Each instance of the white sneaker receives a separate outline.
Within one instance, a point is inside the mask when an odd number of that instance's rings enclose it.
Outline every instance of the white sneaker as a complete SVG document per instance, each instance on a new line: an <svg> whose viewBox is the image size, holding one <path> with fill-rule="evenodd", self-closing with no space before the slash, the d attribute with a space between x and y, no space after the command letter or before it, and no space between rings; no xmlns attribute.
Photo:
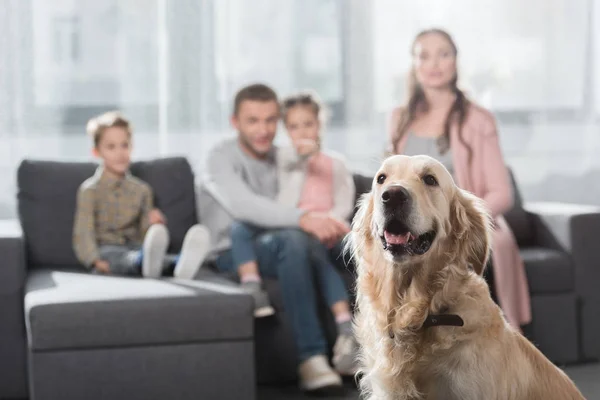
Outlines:
<svg viewBox="0 0 600 400"><path fill-rule="evenodd" d="M181 252L177 263L174 270L174 277L182 279L193 279L198 272L210 249L210 234L208 230L205 226L197 224L191 227L186 234L183 243Z"/></svg>
<svg viewBox="0 0 600 400"><path fill-rule="evenodd" d="M159 224L152 224L148 230L144 239L143 245L142 268L142 276L150 278L159 278L162 274L163 267L166 254L169 244L169 233L165 225Z"/></svg>
<svg viewBox="0 0 600 400"><path fill-rule="evenodd" d="M300 364L298 369L301 389L307 391L311 391L334 387L342 387L342 379L331 367L327 359L324 355L317 355L309 358Z"/></svg>

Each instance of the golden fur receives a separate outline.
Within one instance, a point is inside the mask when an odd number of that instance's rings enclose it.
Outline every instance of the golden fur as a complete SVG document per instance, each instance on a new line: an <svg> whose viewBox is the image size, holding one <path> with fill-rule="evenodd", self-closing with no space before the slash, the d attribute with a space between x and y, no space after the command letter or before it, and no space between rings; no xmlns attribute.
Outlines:
<svg viewBox="0 0 600 400"><path fill-rule="evenodd" d="M488 286L481 276L489 257L490 247L491 218L480 200L473 195L456 187L448 171L438 162L428 157L393 156L385 160L374 181L372 191L362 197L359 210L354 220L350 244L358 268L356 330L361 349L360 359L361 371L360 387L365 398L383 400L495 400L556 400L583 399L581 394L569 378L543 356L541 352L505 321L501 311L491 299ZM396 259L386 251L380 238L383 220L381 197L382 191L393 185L401 185L409 191L413 200L411 222L421 232L434 227L438 234L426 254ZM462 327L439 326L423 329L422 325L429 313L457 314L465 321ZM424 174L435 175L437 186L424 185ZM386 175L384 184L378 183L377 178L382 173Z"/></svg>

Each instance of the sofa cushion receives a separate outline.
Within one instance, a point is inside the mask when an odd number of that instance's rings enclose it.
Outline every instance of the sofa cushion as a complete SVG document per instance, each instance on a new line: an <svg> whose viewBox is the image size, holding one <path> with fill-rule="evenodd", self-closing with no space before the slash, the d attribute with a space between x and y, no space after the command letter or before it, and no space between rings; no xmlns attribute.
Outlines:
<svg viewBox="0 0 600 400"><path fill-rule="evenodd" d="M354 174L353 177L355 188L355 207L351 216L350 221L354 218L354 216L358 210L358 202L362 196L362 195L371 191L371 189L373 178L371 177L359 174Z"/></svg>
<svg viewBox="0 0 600 400"><path fill-rule="evenodd" d="M566 253L552 249L535 247L521 249L521 255L525 264L526 273L531 294L548 294L573 291L574 287L573 267L570 258Z"/></svg>
<svg viewBox="0 0 600 400"><path fill-rule="evenodd" d="M359 200L362 195L371 191L373 181L373 177L363 175L359 174L354 174L353 179L355 187L355 203Z"/></svg>
<svg viewBox="0 0 600 400"><path fill-rule="evenodd" d="M77 190L82 182L94 174L97 165L90 163L74 163L25 160L20 164L17 177L18 191L18 211L26 244L28 264L33 267L44 263L50 265L67 265L76 266L78 263L72 248L72 233Z"/></svg>
<svg viewBox="0 0 600 400"><path fill-rule="evenodd" d="M532 245L534 242L534 234L532 222L529 215L523 207L523 200L515 178L513 173L509 169L513 193L513 205L512 209L505 213L504 216L515 237L518 245L522 247Z"/></svg>
<svg viewBox="0 0 600 400"><path fill-rule="evenodd" d="M72 248L72 232L76 202L76 193L82 182L94 174L97 165L93 163L74 163L24 160L18 168L18 208L27 248L28 264L33 267L43 266L77 266L78 262ZM164 212L171 235L171 251L180 249L186 230L196 222L195 200L193 176L191 169L185 158L178 157L133 163L131 167L132 173L150 184L154 191L156 204Z"/></svg>
<svg viewBox="0 0 600 400"><path fill-rule="evenodd" d="M252 298L230 284L222 283L217 278L194 281L184 281L172 279L158 280L94 275L85 273L44 269L39 269L30 273L26 286L25 305L25 316L30 348L34 350L46 350L148 345L238 340L253 338Z"/></svg>
<svg viewBox="0 0 600 400"><path fill-rule="evenodd" d="M163 212L166 218L171 240L170 247L170 252L178 252L181 248L186 231L197 222L194 177L191 167L185 157L174 157L133 163L131 167L131 173L146 182L153 188L155 205Z"/></svg>

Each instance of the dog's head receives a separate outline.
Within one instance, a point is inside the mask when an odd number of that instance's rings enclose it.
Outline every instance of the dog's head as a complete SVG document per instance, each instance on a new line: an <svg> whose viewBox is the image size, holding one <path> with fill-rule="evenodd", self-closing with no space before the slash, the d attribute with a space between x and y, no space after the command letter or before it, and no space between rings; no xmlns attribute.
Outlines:
<svg viewBox="0 0 600 400"><path fill-rule="evenodd" d="M471 194L458 188L449 173L442 164L427 156L392 156L384 161L374 179L371 192L364 196L353 224L355 251L368 250L371 254L380 252L396 268L433 261L431 258L448 257L449 261L463 263L481 275L489 256L490 231L491 219L483 206L483 202Z"/></svg>

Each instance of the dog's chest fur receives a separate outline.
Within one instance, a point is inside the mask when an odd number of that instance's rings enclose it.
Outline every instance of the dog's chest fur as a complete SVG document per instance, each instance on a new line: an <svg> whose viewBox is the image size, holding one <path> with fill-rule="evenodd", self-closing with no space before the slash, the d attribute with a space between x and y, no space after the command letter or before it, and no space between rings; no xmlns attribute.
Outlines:
<svg viewBox="0 0 600 400"><path fill-rule="evenodd" d="M471 399L473 394L479 391L473 387L472 366L465 365L466 358L461 356L461 350L473 335L472 327L463 327L437 326L424 329L421 325L429 313L438 313L447 303L439 303L434 295L424 296L411 296L412 287L406 289L400 306L387 313L382 312L385 307L379 300L359 296L360 310L357 317L359 340L363 345L363 364L366 372L362 387L372 394L373 399L407 400L426 399L438 400ZM390 337L391 330L394 337Z"/></svg>
<svg viewBox="0 0 600 400"><path fill-rule="evenodd" d="M382 388L385 394L374 395L372 399L412 400L479 400L478 390L471 367L464 365L464 359L460 354L460 347L464 345L451 339L452 334L442 341L437 340L441 335L431 332L413 334L407 333L398 335L393 339L382 335L380 339L383 344L380 349L380 357L384 357L388 362L373 364L370 377L377 387L373 393ZM438 327L434 329L444 329L449 331L461 328Z"/></svg>
<svg viewBox="0 0 600 400"><path fill-rule="evenodd" d="M421 377L420 381L417 377L417 388L423 395L422 399L433 400L476 400L485 398L485 396L481 391L482 388L478 387L478 380L474 377L472 365L465 365L466 358L460 353L468 353L467 344L463 343L457 343L451 351L447 350L439 350L435 353L424 355L422 360L418 364L422 367L417 369L416 376Z"/></svg>

